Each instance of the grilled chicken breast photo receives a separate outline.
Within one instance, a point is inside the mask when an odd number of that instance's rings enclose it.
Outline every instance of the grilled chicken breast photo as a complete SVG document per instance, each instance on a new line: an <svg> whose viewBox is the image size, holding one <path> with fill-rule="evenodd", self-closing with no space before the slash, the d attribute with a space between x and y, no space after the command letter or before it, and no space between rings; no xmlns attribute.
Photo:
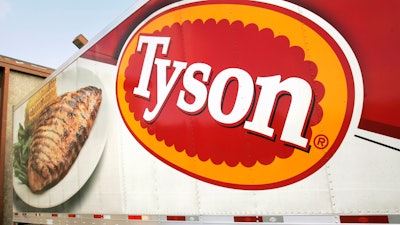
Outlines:
<svg viewBox="0 0 400 225"><path fill-rule="evenodd" d="M102 99L102 90L92 86L88 86L80 89L74 92L68 92L58 97L45 109L40 114L37 120L30 145L30 151L27 168L28 185L32 192L40 192L48 189L56 184L66 175L73 164L89 135L97 115Z"/></svg>

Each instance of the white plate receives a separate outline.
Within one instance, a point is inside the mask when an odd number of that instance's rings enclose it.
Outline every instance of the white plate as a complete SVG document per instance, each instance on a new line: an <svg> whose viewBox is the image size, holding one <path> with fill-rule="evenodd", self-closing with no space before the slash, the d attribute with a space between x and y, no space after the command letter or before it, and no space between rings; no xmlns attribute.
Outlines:
<svg viewBox="0 0 400 225"><path fill-rule="evenodd" d="M33 193L27 185L22 184L18 178L14 177L13 181L14 189L18 196L26 203L31 206L38 208L48 208L60 205L69 199L79 191L90 177L94 171L100 159L104 149L108 133L108 125L107 121L108 115L108 107L107 98L104 86L100 80L93 72L72 65L71 67L55 78L57 81L57 93L60 95L66 92L75 91L79 89L90 85L102 89L102 101L98 113L91 131L77 158L67 174L61 181L51 188L41 193ZM23 104L16 112L14 120L14 124L23 123L26 104Z"/></svg>

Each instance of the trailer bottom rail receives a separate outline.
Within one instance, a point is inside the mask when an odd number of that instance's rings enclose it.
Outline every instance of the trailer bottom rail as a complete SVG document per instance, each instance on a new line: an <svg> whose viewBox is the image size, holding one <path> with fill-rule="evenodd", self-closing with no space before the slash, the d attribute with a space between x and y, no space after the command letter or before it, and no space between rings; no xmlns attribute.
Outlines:
<svg viewBox="0 0 400 225"><path fill-rule="evenodd" d="M276 224L281 225L292 224L290 225L301 224L323 225L332 224L356 224L360 223L369 224L400 224L400 214L386 215L317 215L297 216L293 215L285 216L280 215L256 216L213 216L191 215L187 216L183 215L140 215L118 214L95 214L51 213L14 213L13 221L14 225L23 224L44 224L48 225L57 224L63 224L67 225L76 224L105 225L126 225L130 224L145 225L158 225L162 224L169 225L187 224L202 225L241 224L239 225L254 224Z"/></svg>

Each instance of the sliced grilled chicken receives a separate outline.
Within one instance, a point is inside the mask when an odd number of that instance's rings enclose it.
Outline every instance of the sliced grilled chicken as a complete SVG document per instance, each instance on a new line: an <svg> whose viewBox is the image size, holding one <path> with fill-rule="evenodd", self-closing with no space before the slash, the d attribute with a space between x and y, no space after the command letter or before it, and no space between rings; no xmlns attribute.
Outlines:
<svg viewBox="0 0 400 225"><path fill-rule="evenodd" d="M32 140L30 146L30 152L27 169L29 187L34 192L39 192L47 189L58 183L67 173L71 167L88 137L93 125L99 109L102 99L102 90L92 86L88 86L75 92L70 92L58 97L55 101L42 111L38 119L37 124L32 136Z"/></svg>

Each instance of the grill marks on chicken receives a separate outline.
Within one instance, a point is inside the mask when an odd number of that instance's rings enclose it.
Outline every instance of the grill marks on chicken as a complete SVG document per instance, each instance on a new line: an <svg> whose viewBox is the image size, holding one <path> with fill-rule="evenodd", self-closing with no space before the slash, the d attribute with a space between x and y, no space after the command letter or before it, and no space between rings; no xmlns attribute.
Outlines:
<svg viewBox="0 0 400 225"><path fill-rule="evenodd" d="M33 132L32 139L30 146L30 154L28 162L28 181L30 189L34 192L39 192L47 189L59 182L67 173L71 167L88 137L98 112L102 98L102 90L95 87L89 86L74 92L70 92L60 96L41 113L36 124L35 132Z"/></svg>

